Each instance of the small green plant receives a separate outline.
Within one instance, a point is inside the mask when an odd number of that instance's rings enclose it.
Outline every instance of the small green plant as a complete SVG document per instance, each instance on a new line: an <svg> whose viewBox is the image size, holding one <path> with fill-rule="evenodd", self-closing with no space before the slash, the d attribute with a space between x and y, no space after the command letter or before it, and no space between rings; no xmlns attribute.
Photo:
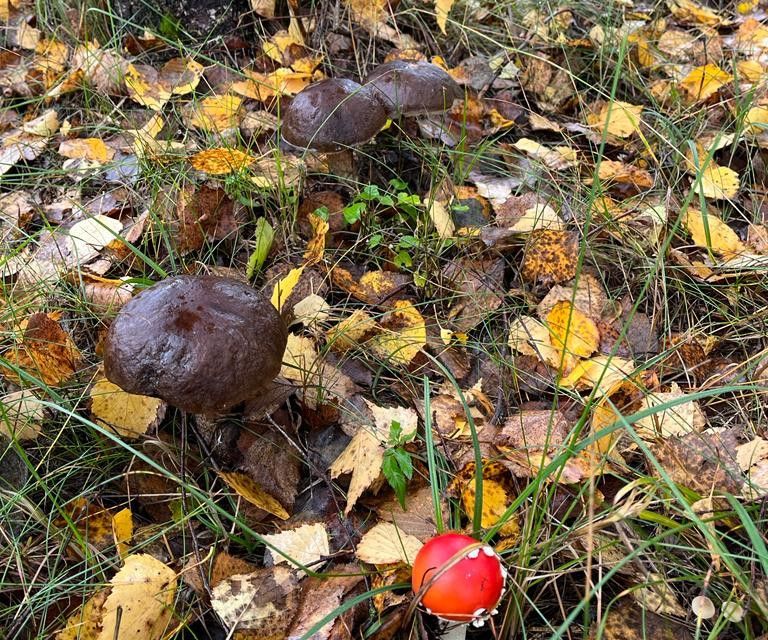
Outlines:
<svg viewBox="0 0 768 640"><path fill-rule="evenodd" d="M385 451L382 467L383 474L394 491L400 505L404 510L407 484L412 477L414 469L410 452L405 449L405 445L415 439L416 431L403 435L401 424L395 420L391 422L388 445Z"/></svg>

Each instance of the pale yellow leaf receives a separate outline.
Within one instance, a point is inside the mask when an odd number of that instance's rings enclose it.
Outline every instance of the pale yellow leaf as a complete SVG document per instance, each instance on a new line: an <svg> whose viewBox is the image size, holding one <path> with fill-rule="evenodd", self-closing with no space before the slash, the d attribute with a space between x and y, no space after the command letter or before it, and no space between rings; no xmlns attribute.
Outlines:
<svg viewBox="0 0 768 640"><path fill-rule="evenodd" d="M572 305L570 301L559 301L546 316L546 325L550 331L552 345L567 355L581 358L588 357L598 349L600 338L599 331L594 321L580 310Z"/></svg>
<svg viewBox="0 0 768 640"><path fill-rule="evenodd" d="M125 508L114 514L112 520L113 536L120 558L125 559L129 552L130 548L130 541L133 536L133 519L131 509Z"/></svg>
<svg viewBox="0 0 768 640"><path fill-rule="evenodd" d="M508 343L512 350L525 355L534 356L553 367L558 367L560 363L560 351L552 345L550 332L542 323L530 316L523 316L515 319L511 324L509 332Z"/></svg>
<svg viewBox="0 0 768 640"><path fill-rule="evenodd" d="M263 535L264 540L300 564L306 566L311 566L330 554L328 533L323 523L303 524L295 529L286 530L279 533ZM268 550L273 559L274 564L287 563L291 566L299 566L279 553L269 549Z"/></svg>
<svg viewBox="0 0 768 640"><path fill-rule="evenodd" d="M558 384L564 388L574 388L580 391L592 390L597 387L596 397L606 394L620 381L629 376L635 368L633 361L615 356L597 355L597 356L579 361L569 374L561 379Z"/></svg>
<svg viewBox="0 0 768 640"><path fill-rule="evenodd" d="M176 589L176 573L160 561L147 554L129 555L125 560L125 565L110 581L111 591L103 606L102 628L97 640L113 640L118 637L122 640L161 640L171 629L171 621Z"/></svg>
<svg viewBox="0 0 768 640"><path fill-rule="evenodd" d="M673 383L669 392L658 392L646 394L640 410L657 410L653 413L645 416L636 422L634 426L640 437L646 440L682 436L703 430L706 425L706 419L697 402L692 400L671 406L665 407L668 403L684 398L686 394L682 392L677 384Z"/></svg>
<svg viewBox="0 0 768 640"><path fill-rule="evenodd" d="M404 300L397 300L394 304L392 310L386 314L380 323L381 332L376 335L367 343L374 353L399 365L408 365L426 344L427 336L425 322L419 311L411 302Z"/></svg>
<svg viewBox="0 0 768 640"><path fill-rule="evenodd" d="M368 531L359 542L356 549L356 555L359 560L372 564L380 565L398 563L412 564L423 544L419 539L412 535L405 533L392 523L386 522L380 522Z"/></svg>
<svg viewBox="0 0 768 640"><path fill-rule="evenodd" d="M707 198L718 199L729 199L735 197L740 187L740 182L738 173L731 169L726 167L721 167L710 163L701 173L701 178L694 181L694 192L702 195Z"/></svg>
<svg viewBox="0 0 768 640"><path fill-rule="evenodd" d="M680 88L686 93L690 101L704 101L720 90L721 87L728 83L733 79L732 75L723 70L715 64L710 63L693 69L679 84Z"/></svg>
<svg viewBox="0 0 768 640"><path fill-rule="evenodd" d="M450 11L454 3L454 0L435 0L436 20L439 28L443 34L446 34L447 19Z"/></svg>
<svg viewBox="0 0 768 640"><path fill-rule="evenodd" d="M746 250L738 235L710 209L706 216L706 227L705 218L702 212L696 209L689 209L683 217L683 223L689 232L695 245L705 249L709 248L715 253L726 258L733 257ZM707 237L707 228L710 233Z"/></svg>
<svg viewBox="0 0 768 640"><path fill-rule="evenodd" d="M41 431L41 422L44 417L44 408L35 394L29 390L22 390L7 394L0 399L0 436L21 441L26 440L33 440L38 437Z"/></svg>
<svg viewBox="0 0 768 640"><path fill-rule="evenodd" d="M425 198L422 203L426 207L432 222L438 235L442 239L447 239L454 236L456 229L449 210L446 204L433 199Z"/></svg>
<svg viewBox="0 0 768 640"><path fill-rule="evenodd" d="M587 119L588 124L593 127L597 128L600 132L605 131L610 135L621 138L625 138L630 136L639 131L641 120L642 106L619 101L605 103L598 114L590 114Z"/></svg>
<svg viewBox="0 0 768 640"><path fill-rule="evenodd" d="M761 437L757 437L750 441L741 445L736 448L736 460L741 470L746 472L754 465L761 461L768 459L768 441Z"/></svg>
<svg viewBox="0 0 768 640"><path fill-rule="evenodd" d="M93 386L90 391L91 405L91 414L96 422L125 438L138 438L161 421L166 411L166 405L161 399L128 393L102 376Z"/></svg>
<svg viewBox="0 0 768 640"><path fill-rule="evenodd" d="M379 477L385 451L378 436L368 427L361 426L345 449L337 458L330 467L330 472L332 479L348 473L352 474L347 495L347 504L345 510L345 516L349 513L365 490L373 484Z"/></svg>
<svg viewBox="0 0 768 640"><path fill-rule="evenodd" d="M524 152L534 158L539 160L546 166L554 170L561 170L575 166L578 162L577 150L567 146L558 146L551 148L545 146L533 140L526 138L522 138L511 145L517 149Z"/></svg>
<svg viewBox="0 0 768 640"><path fill-rule="evenodd" d="M192 105L185 111L184 120L186 125L203 131L217 133L238 127L239 117L239 112L242 101L240 97L228 95L210 96Z"/></svg>

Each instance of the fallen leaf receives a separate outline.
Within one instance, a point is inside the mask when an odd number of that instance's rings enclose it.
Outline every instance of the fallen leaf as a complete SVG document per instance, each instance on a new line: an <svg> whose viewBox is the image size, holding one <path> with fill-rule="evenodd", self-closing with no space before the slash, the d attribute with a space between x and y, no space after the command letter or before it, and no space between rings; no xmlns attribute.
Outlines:
<svg viewBox="0 0 768 640"><path fill-rule="evenodd" d="M547 315L546 324L550 332L552 345L561 351L567 356L582 358L590 357L598 348L600 339L600 334L594 321L577 308L571 305L570 301L562 301L557 303Z"/></svg>
<svg viewBox="0 0 768 640"><path fill-rule="evenodd" d="M335 478L347 473L352 474L348 491L345 515L349 513L363 492L377 480L380 474L385 452L384 443L388 442L393 421L400 423L402 436L413 434L417 427L417 414L411 409L403 407L381 407L365 401L373 416L373 425L360 424L346 448L330 466L331 477Z"/></svg>
<svg viewBox="0 0 768 640"><path fill-rule="evenodd" d="M446 27L449 13L454 3L454 0L435 0L436 21L440 30L443 34L447 34Z"/></svg>
<svg viewBox="0 0 768 640"><path fill-rule="evenodd" d="M189 126L207 132L220 133L238 126L240 109L242 102L241 98L230 95L221 95L217 96L209 96L196 103L192 103L184 112L184 122Z"/></svg>
<svg viewBox="0 0 768 640"><path fill-rule="evenodd" d="M742 471L747 472L752 466L765 459L768 459L768 441L761 437L756 437L748 443L740 445L736 448L736 460L739 467Z"/></svg>
<svg viewBox="0 0 768 640"><path fill-rule="evenodd" d="M682 392L676 383L672 383L670 391L649 393L645 397L641 410L648 409L661 409L638 420L634 426L638 434L645 440L653 440L657 438L665 438L673 436L681 436L694 432L701 432L706 426L706 419L697 402L693 400L668 407L664 405L684 398L686 394Z"/></svg>
<svg viewBox="0 0 768 640"><path fill-rule="evenodd" d="M580 360L568 374L559 380L558 385L563 388L574 388L580 391L588 391L597 387L596 397L600 396L610 392L618 382L630 376L635 368L633 361L616 356L599 355L588 359Z"/></svg>
<svg viewBox="0 0 768 640"><path fill-rule="evenodd" d="M112 512L97 501L80 496L65 506L64 510L74 526L87 543L100 550L104 550L114 542L113 535L113 517ZM64 529L70 526L66 519L62 516L57 516L53 521L54 526Z"/></svg>
<svg viewBox="0 0 768 640"><path fill-rule="evenodd" d="M521 276L528 282L545 286L564 282L576 276L579 252L579 244L578 237L574 232L550 230L538 230L531 233L530 238L525 247L521 268Z"/></svg>
<svg viewBox="0 0 768 640"><path fill-rule="evenodd" d="M125 560L130 551L130 540L132 539L134 527L133 522L133 514L129 508L124 508L112 516L112 529L114 542L121 559Z"/></svg>
<svg viewBox="0 0 768 640"><path fill-rule="evenodd" d="M731 169L726 167L717 166L710 163L694 180L693 189L695 194L702 194L704 197L714 199L730 199L735 197L740 187L740 182L738 173Z"/></svg>
<svg viewBox="0 0 768 640"><path fill-rule="evenodd" d="M82 356L69 334L64 331L55 317L50 314L36 313L21 322L19 328L19 336L16 347L10 347L3 355L8 364L21 369L27 374L39 378L45 385L58 386L70 379L78 369ZM25 378L18 374L15 369L5 365L5 375L14 382L21 383Z"/></svg>
<svg viewBox="0 0 768 640"><path fill-rule="evenodd" d="M139 554L126 557L124 566L110 581L111 591L102 608L101 630L96 640L112 640L116 635L123 640L158 640L170 631L176 588L176 573L160 561L147 554Z"/></svg>
<svg viewBox="0 0 768 640"><path fill-rule="evenodd" d="M15 439L19 441L33 440L38 437L42 429L41 423L44 417L44 408L39 398L30 390L20 390L0 397L0 436L10 439Z"/></svg>
<svg viewBox="0 0 768 640"><path fill-rule="evenodd" d="M726 223L722 221L712 209L708 209L706 218L701 210L689 208L683 216L682 222L691 235L694 243L700 247L711 251L726 258L733 257L741 253L746 252L746 248L738 236Z"/></svg>
<svg viewBox="0 0 768 640"><path fill-rule="evenodd" d="M589 318L596 322L600 320L603 309L607 301L607 295L602 284L595 276L583 272L578 278L563 285L554 285L537 306L537 314L541 320L545 320L550 311L560 302L567 301Z"/></svg>
<svg viewBox="0 0 768 640"><path fill-rule="evenodd" d="M448 239L453 237L456 232L455 225L446 204L437 200L430 198L425 198L422 202L423 206L425 207L438 235L442 239Z"/></svg>
<svg viewBox="0 0 768 640"><path fill-rule="evenodd" d="M360 346L378 331L378 325L374 319L366 312L360 309L356 309L352 314L328 330L327 335L327 342L331 349L335 351L344 352L356 347Z"/></svg>
<svg viewBox="0 0 768 640"><path fill-rule="evenodd" d="M514 497L502 483L496 480L483 478L482 497L481 527L486 530L496 525L501 520ZM499 530L501 537L505 539L510 539L511 544L517 543L520 535L520 525L519 518L514 514L507 518ZM475 509L476 486L473 479L464 484L461 494L462 503L466 514L473 514Z"/></svg>
<svg viewBox="0 0 768 640"><path fill-rule="evenodd" d="M137 438L145 434L151 429L157 426L164 416L166 408L165 404L161 399L128 393L102 376L95 382L90 391L91 405L91 414L97 423L125 438Z"/></svg>
<svg viewBox="0 0 768 640"><path fill-rule="evenodd" d="M549 148L531 139L523 138L512 144L512 146L534 158L539 160L547 167L554 170L563 170L576 166L578 162L578 158L577 151L571 147L567 146L558 146Z"/></svg>
<svg viewBox="0 0 768 640"><path fill-rule="evenodd" d="M424 319L413 304L405 300L398 300L394 302L393 309L386 314L379 323L381 331L366 344L377 355L396 364L407 365L414 359L426 344L426 328Z"/></svg>
<svg viewBox="0 0 768 640"><path fill-rule="evenodd" d="M602 640L644 640L649 637L658 640L693 640L693 635L685 624L649 611L645 610L630 599L626 599L610 607L606 613L602 625ZM593 626L596 634L601 625L596 622Z"/></svg>
<svg viewBox="0 0 768 640"><path fill-rule="evenodd" d="M258 638L283 637L296 616L299 604L297 588L299 579L294 571L280 564L269 568L260 568L249 574L236 574L221 581L212 591L211 606L229 631L251 631Z"/></svg>
<svg viewBox="0 0 768 640"><path fill-rule="evenodd" d="M348 292L360 301L374 305L382 305L394 295L413 280L406 275L382 270L374 270L363 273L357 281L349 271L336 265L331 271L331 277L333 284Z"/></svg>
<svg viewBox="0 0 768 640"><path fill-rule="evenodd" d="M263 539L297 562L295 563L278 553L267 548L267 552L272 556L274 564L286 563L293 567L298 567L298 564L311 567L315 566L319 560L330 555L328 532L322 523L304 524L294 529L285 530L275 534L263 535Z"/></svg>
<svg viewBox="0 0 768 640"><path fill-rule="evenodd" d="M728 21L723 18L711 8L703 6L691 0L669 0L667 4L673 16L680 22L684 24L690 24L711 27L716 27L728 24Z"/></svg>
<svg viewBox="0 0 768 640"><path fill-rule="evenodd" d="M515 352L535 357L541 361L553 367L558 368L562 365L562 351L552 345L552 335L546 326L531 316L522 316L515 319L510 326L508 341L510 348Z"/></svg>
<svg viewBox="0 0 768 640"><path fill-rule="evenodd" d="M379 565L399 563L412 564L423 543L417 538L402 531L394 524L387 522L377 524L367 532L363 536L356 548L356 556L359 560L373 564Z"/></svg>
<svg viewBox="0 0 768 640"><path fill-rule="evenodd" d="M287 275L276 283L273 289L271 300L273 306L279 311L281 311L285 303L298 283L301 276L304 270L305 264L299 267L291 269Z"/></svg>
<svg viewBox="0 0 768 640"><path fill-rule="evenodd" d="M264 491L261 486L246 474L241 472L226 472L220 471L218 474L226 484L249 503L281 519L286 520L291 516L280 503L278 500Z"/></svg>
<svg viewBox="0 0 768 640"><path fill-rule="evenodd" d="M108 147L101 139L95 138L78 138L63 141L59 146L58 153L64 157L78 159L85 159L100 164L106 163L113 159L115 154L115 150Z"/></svg>
<svg viewBox="0 0 768 640"><path fill-rule="evenodd" d="M726 84L733 80L732 75L726 72L715 64L712 63L694 68L679 84L680 89L685 92L690 102L704 101L716 93Z"/></svg>
<svg viewBox="0 0 768 640"><path fill-rule="evenodd" d="M619 101L605 102L598 114L590 114L587 118L587 122L590 126L619 138L626 138L640 131L642 105L635 105Z"/></svg>
<svg viewBox="0 0 768 640"><path fill-rule="evenodd" d="M602 182L606 183L606 189L612 185L625 186L630 186L639 191L650 189L653 185L653 179L650 173L646 170L621 162L602 159L598 169L598 179Z"/></svg>
<svg viewBox="0 0 768 640"><path fill-rule="evenodd" d="M240 171L247 168L256 162L256 158L240 151L235 149L221 148L215 148L199 152L190 158L190 163L194 169L212 175L223 175Z"/></svg>
<svg viewBox="0 0 768 640"><path fill-rule="evenodd" d="M103 588L86 601L81 608L68 618L64 628L55 635L56 640L98 640L102 629L103 606L110 593L109 588Z"/></svg>

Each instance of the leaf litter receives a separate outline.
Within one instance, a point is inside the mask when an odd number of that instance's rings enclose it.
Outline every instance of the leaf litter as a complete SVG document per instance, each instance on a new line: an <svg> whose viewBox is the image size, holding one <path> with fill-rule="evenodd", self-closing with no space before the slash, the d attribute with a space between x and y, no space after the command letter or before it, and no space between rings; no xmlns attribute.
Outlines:
<svg viewBox="0 0 768 640"><path fill-rule="evenodd" d="M442 46L475 23L498 27L498 17L480 5L430 1L422 8L433 43L392 3L352 0L338 6L347 21L331 28L290 4L284 17L270 1L250 3L269 28L245 46L232 37L208 58L181 52L149 32L104 44L56 31L23 0L0 3L10 48L0 56L0 87L10 107L0 117L0 236L4 292L0 433L42 470L70 436L122 444L121 482L75 479L51 521L68 567L83 567L83 543L99 553L102 577L50 617L47 631L59 637L167 637L200 618L240 637L339 637L370 628L365 604L338 611L371 584L396 590L374 598L384 639L408 612L408 565L426 540L448 526L479 536L489 530L509 569L540 554L552 579L546 587L518 580L533 602L560 601L541 617L559 621L584 589L561 568L566 548L607 607L588 607L591 632L609 638L688 636L692 625L746 625L767 611L765 589L750 587L732 564L721 574L726 547L712 539L743 540L727 496L756 519L755 504L768 493L768 451L760 406L765 393L762 273L768 261L762 153L768 146L763 80L768 29L758 2L719 9L684 0L627 9L608 21L573 8L516 13L502 51L487 51L470 37L465 52ZM232 277L264 291L291 327L280 376L259 400L217 417L187 416L156 398L127 394L99 373L103 333L120 307L162 275L184 272ZM374 65L357 60L357 50L375 51L376 61L431 61L457 81L464 97L440 112L391 120L367 146L340 154L299 153L278 143L281 118L295 94L329 76L362 80ZM667 569L682 553L643 546L643 526L662 534L671 523L690 523L685 544L716 568L714 576L689 563L674 579ZM603 47L627 43L626 73L641 90L582 87ZM624 576L597 587L585 569L597 563ZM194 587L197 605L176 596L178 576ZM44 564L18 564L27 585ZM93 92L109 109L84 108ZM438 634L431 618L421 613L428 638ZM671 142L667 118L683 139ZM44 534L24 536L34 550Z"/></svg>

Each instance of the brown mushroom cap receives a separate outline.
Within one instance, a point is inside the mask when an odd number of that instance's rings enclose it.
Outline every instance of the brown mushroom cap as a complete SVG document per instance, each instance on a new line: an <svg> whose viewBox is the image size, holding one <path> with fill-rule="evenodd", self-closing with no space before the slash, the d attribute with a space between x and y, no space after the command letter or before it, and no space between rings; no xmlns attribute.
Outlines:
<svg viewBox="0 0 768 640"><path fill-rule="evenodd" d="M390 117L421 115L449 110L455 100L463 97L463 91L453 78L439 66L422 61L393 60L377 67L365 79L364 86L373 87L386 108Z"/></svg>
<svg viewBox="0 0 768 640"><path fill-rule="evenodd" d="M344 147L362 143L373 137L386 124L387 117L384 107L375 96L374 90L347 79L326 79L309 86L298 93L284 112L281 132L284 140L297 147L308 148L323 152L337 151Z"/></svg>
<svg viewBox="0 0 768 640"><path fill-rule="evenodd" d="M170 404L194 413L220 413L235 405L259 397L279 373L287 339L287 327L269 300L249 286L238 281L214 276L174 276L146 289L123 306L108 331L104 351L105 376L127 392L161 398Z"/></svg>

